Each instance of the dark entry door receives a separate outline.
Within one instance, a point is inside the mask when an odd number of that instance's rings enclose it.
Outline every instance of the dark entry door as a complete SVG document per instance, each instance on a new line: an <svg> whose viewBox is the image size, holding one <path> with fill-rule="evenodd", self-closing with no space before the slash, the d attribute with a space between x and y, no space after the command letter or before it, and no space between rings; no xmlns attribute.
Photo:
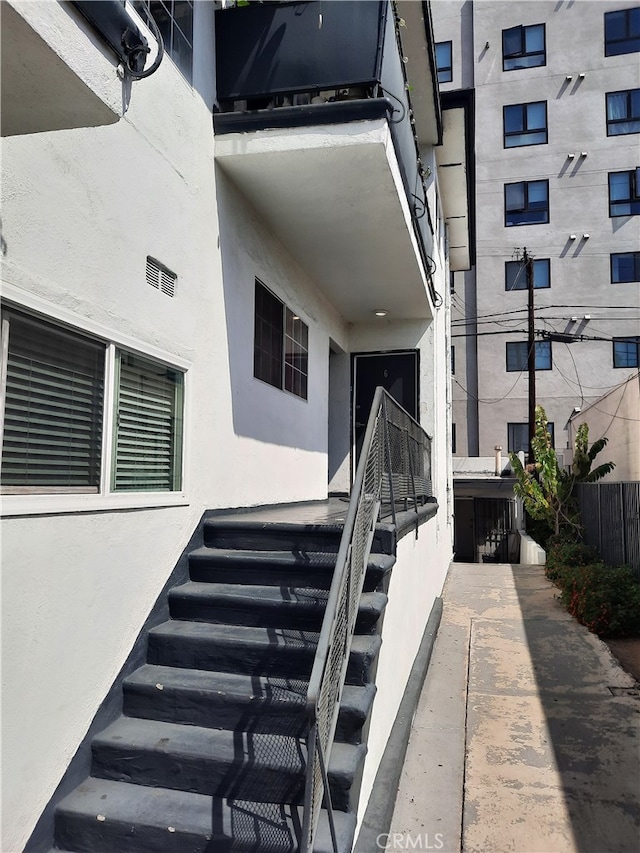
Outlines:
<svg viewBox="0 0 640 853"><path fill-rule="evenodd" d="M418 396L418 351L403 351L378 354L360 354L354 356L353 432L357 463L376 387L380 385L411 415L417 419L419 401Z"/></svg>

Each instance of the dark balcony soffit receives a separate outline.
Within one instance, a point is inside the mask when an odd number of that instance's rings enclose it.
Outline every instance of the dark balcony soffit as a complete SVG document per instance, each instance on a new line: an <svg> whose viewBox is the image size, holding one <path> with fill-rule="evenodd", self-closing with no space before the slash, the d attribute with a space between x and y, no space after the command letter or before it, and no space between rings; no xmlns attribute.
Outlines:
<svg viewBox="0 0 640 853"><path fill-rule="evenodd" d="M394 105L386 97L360 100L287 107L241 112L219 113L214 114L214 129L217 135L236 132L248 132L267 129L288 128L371 120L385 117L390 118L394 110Z"/></svg>

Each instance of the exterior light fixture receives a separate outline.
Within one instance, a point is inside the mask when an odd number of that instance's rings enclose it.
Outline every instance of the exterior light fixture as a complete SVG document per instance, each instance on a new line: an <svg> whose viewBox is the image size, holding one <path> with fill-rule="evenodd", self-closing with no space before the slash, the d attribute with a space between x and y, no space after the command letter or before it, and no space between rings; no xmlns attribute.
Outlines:
<svg viewBox="0 0 640 853"><path fill-rule="evenodd" d="M571 234L569 237L570 240L573 241L577 239L577 235L575 234Z"/></svg>
<svg viewBox="0 0 640 853"><path fill-rule="evenodd" d="M582 235L584 240L586 240L590 238L590 234L589 233L585 233Z"/></svg>
<svg viewBox="0 0 640 853"><path fill-rule="evenodd" d="M383 317L387 316L389 312L388 311L387 309L375 309L374 312L375 316L379 317Z"/></svg>
<svg viewBox="0 0 640 853"><path fill-rule="evenodd" d="M586 158L587 156L587 152L583 151L580 156L583 158Z"/></svg>
<svg viewBox="0 0 640 853"><path fill-rule="evenodd" d="M575 154L573 153L568 153L567 156L568 159L571 160L575 158Z"/></svg>

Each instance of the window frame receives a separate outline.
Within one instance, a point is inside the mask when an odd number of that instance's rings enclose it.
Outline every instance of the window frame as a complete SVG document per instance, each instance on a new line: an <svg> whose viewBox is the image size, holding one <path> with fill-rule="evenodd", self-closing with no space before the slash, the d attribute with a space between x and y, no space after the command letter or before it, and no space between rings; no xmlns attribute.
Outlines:
<svg viewBox="0 0 640 853"><path fill-rule="evenodd" d="M504 227L514 227L545 224L549 224L550 218L549 179L534 179L536 180L511 182L504 184ZM543 184L546 188L546 207L539 210L544 211L546 218L536 221L508 222L508 213L521 213L525 215L536 211L530 207L529 194L529 187L533 184ZM518 209L513 208L510 212L507 206L507 202L508 188L519 186L520 184L523 188L524 206Z"/></svg>
<svg viewBox="0 0 640 853"><path fill-rule="evenodd" d="M633 169L613 172L608 172L608 189L609 211L609 218L640 215L640 166ZM612 200L612 178L619 175L626 175L628 182L628 195L624 198ZM627 204L631 209L627 212L613 212L613 207Z"/></svg>
<svg viewBox="0 0 640 853"><path fill-rule="evenodd" d="M534 146L548 144L548 119L547 100L543 101L537 101L503 105L503 148L507 150L513 148ZM543 105L544 111L544 127L530 130L525 126L528 124L528 107L540 105ZM511 110L519 107L522 111L524 129L516 132L507 132L507 110ZM507 144L508 139L518 137L541 134L544 133L544 140L540 141L522 142L511 145Z"/></svg>
<svg viewBox="0 0 640 853"><path fill-rule="evenodd" d="M516 427L517 428L524 429L526 436L526 444L525 448L521 448L525 454L529 452L529 446L530 442L529 437L529 422L507 422L507 444L508 452L513 452L517 453L521 451L511 447L519 442L512 442L511 439ZM547 430L551 437L552 448L553 446L555 449L555 433L554 422L547 422Z"/></svg>
<svg viewBox="0 0 640 853"><path fill-rule="evenodd" d="M631 53L640 52L640 5L619 10L613 10L604 13L604 53L605 57L611 56L626 55ZM612 20L613 15L620 15L624 16L624 24L625 34L623 38L607 39L607 22ZM632 35L631 30L631 19L634 12L637 14L638 22L638 35ZM611 49L612 46L620 46L622 49Z"/></svg>
<svg viewBox="0 0 640 853"><path fill-rule="evenodd" d="M509 260L505 262L505 292L520 292L528 290L525 267L523 261L517 261ZM533 258L534 270L534 290L541 289L547 289L551 288L551 279L550 258ZM518 266L522 269L522 278L523 286L519 287L509 286L509 269L511 265ZM548 283L541 285L536 284L537 279L535 270L536 265L546 265L547 270L546 279Z"/></svg>
<svg viewBox="0 0 640 853"><path fill-rule="evenodd" d="M437 81L439 83L449 83L453 81L453 73L452 69L453 65L453 48L452 41L435 42L436 69ZM439 46L445 46L448 45L449 60L449 64L441 66L438 63L438 52L437 50ZM448 72L448 78L442 78L440 74Z"/></svg>
<svg viewBox="0 0 640 853"><path fill-rule="evenodd" d="M169 38L166 37L166 23L152 16L162 35L165 49L165 54L173 63L190 85L193 85L193 54L194 32L194 20L195 4L194 0L158 0L166 13L169 26ZM175 14L176 3L190 9L190 34L185 33L184 29ZM146 26L150 26L149 17L152 14L143 0L131 0L133 7ZM182 39L188 48L189 62L187 67L184 57L176 48L175 32L176 28L178 32L178 37Z"/></svg>
<svg viewBox="0 0 640 853"><path fill-rule="evenodd" d="M253 378L306 402L308 401L309 357L309 325L256 276L254 280L254 301ZM281 312L279 330L279 345L277 349L278 372L271 370L269 377L263 369L263 357L273 362L277 359L262 342L268 319L258 315L259 296L262 301L263 293L272 303L280 305ZM273 330L270 337L274 338Z"/></svg>
<svg viewBox="0 0 640 853"><path fill-rule="evenodd" d="M607 137L613 137L640 133L640 88L632 88L605 93L605 115L607 131ZM618 119L609 119L609 98L615 96L626 95L626 113L624 118ZM631 130L624 130L617 133L611 133L612 127L619 125L632 124L635 122L638 128ZM633 112L633 94L637 92L638 112L636 116Z"/></svg>
<svg viewBox="0 0 640 853"><path fill-rule="evenodd" d="M502 68L503 72L514 71L546 66L546 24L543 22L538 24L520 25L508 28L502 30ZM526 45L527 30L542 27L543 43L542 51L533 51L527 52ZM520 30L520 50L516 52L506 54L505 47L505 34ZM529 64L506 66L511 62L522 58L541 56L543 61Z"/></svg>
<svg viewBox="0 0 640 853"><path fill-rule="evenodd" d="M525 372L528 368L528 341L507 341L505 344L506 366L506 372ZM534 341L535 357L535 372L544 371L553 369L553 358L551 341ZM520 359L519 364L515 366L510 367L510 362L509 351L516 347L523 348L524 354L524 360ZM548 348L548 366L538 366L539 353L544 348Z"/></svg>
<svg viewBox="0 0 640 853"><path fill-rule="evenodd" d="M13 313L28 317L60 332L86 339L104 347L104 368L100 484L98 491L43 491L9 494L3 494L0 514L4 517L23 515L59 514L189 505L185 484L186 435L190 362L153 347L140 347L139 341L96 322L72 315L60 307L34 296L23 299L14 298L12 286L7 285L2 306L3 318ZM180 477L181 488L171 491L113 491L110 487L115 391L115 354L117 348L181 373L183 378L183 391ZM4 418L4 407L0 414ZM1 389L4 395L4 384Z"/></svg>
<svg viewBox="0 0 640 853"><path fill-rule="evenodd" d="M618 337L612 340L613 366L614 369L623 369L632 370L640 367L640 336ZM623 344L627 354L627 348L632 348L628 351L631 352L634 344L635 346L635 363L616 363L621 354L616 348Z"/></svg>
<svg viewBox="0 0 640 853"><path fill-rule="evenodd" d="M640 282L640 251L629 251L631 252L610 253L610 279L612 284L622 284ZM632 278L614 278L614 259L618 258L626 256L630 256L632 260L632 264L634 270Z"/></svg>

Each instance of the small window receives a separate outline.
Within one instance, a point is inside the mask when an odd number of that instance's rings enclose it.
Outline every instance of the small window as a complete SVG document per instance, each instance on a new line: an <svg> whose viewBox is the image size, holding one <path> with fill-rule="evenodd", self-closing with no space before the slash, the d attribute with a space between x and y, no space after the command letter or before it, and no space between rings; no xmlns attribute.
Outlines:
<svg viewBox="0 0 640 853"><path fill-rule="evenodd" d="M527 26L518 26L502 31L503 61L503 70L507 71L546 65L545 38L545 24Z"/></svg>
<svg viewBox="0 0 640 853"><path fill-rule="evenodd" d="M615 253L610 255L611 263L611 279L612 283L617 283L636 282L640 281L640 252L628 252L624 253Z"/></svg>
<svg viewBox="0 0 640 853"><path fill-rule="evenodd" d="M159 29L163 39L165 50L189 82L192 80L193 34L193 0L153 0L149 4L150 13ZM149 12L147 8L147 3L142 0L133 0L133 6L145 22L149 22Z"/></svg>
<svg viewBox="0 0 640 853"><path fill-rule="evenodd" d="M454 455L457 451L457 435L456 424L452 422L451 427L451 442L452 444L451 451Z"/></svg>
<svg viewBox="0 0 640 853"><path fill-rule="evenodd" d="M519 225L548 223L549 216L548 180L540 180L505 184L505 226L510 227Z"/></svg>
<svg viewBox="0 0 640 853"><path fill-rule="evenodd" d="M525 264L521 261L507 261L505 264L505 291L522 290L528 290L528 285ZM533 262L533 275L534 289L550 288L550 259L535 259Z"/></svg>
<svg viewBox="0 0 640 853"><path fill-rule="evenodd" d="M532 145L546 144L548 140L547 135L547 105L545 101L503 106L504 140L504 147L508 148Z"/></svg>
<svg viewBox="0 0 640 853"><path fill-rule="evenodd" d="M516 453L523 452L527 454L529 450L529 427L528 423L508 423L508 451ZM552 447L555 447L554 438L554 422L548 422L547 426L547 430L550 435Z"/></svg>
<svg viewBox="0 0 640 853"><path fill-rule="evenodd" d="M636 52L640 51L640 6L627 9L604 13L605 41L605 56L611 56Z"/></svg>
<svg viewBox="0 0 640 853"><path fill-rule="evenodd" d="M308 326L280 300L256 279L255 284L254 366L254 377L263 381L277 388L285 390L303 399L307 399L308 389Z"/></svg>
<svg viewBox="0 0 640 853"><path fill-rule="evenodd" d="M528 344L525 340L524 342L506 342L506 368L507 372L525 371L528 365ZM551 341L539 341L535 343L535 370L552 370L552 364Z"/></svg>
<svg viewBox="0 0 640 853"><path fill-rule="evenodd" d="M114 491L172 491L181 489L182 403L183 374L160 364L119 350L116 355L116 393L112 487Z"/></svg>
<svg viewBox="0 0 640 853"><path fill-rule="evenodd" d="M640 167L629 171L610 173L608 177L609 189L609 217L635 215L640 214Z"/></svg>
<svg viewBox="0 0 640 853"><path fill-rule="evenodd" d="M613 364L614 368L636 368L640 366L640 337L630 337L614 340L613 343Z"/></svg>
<svg viewBox="0 0 640 853"><path fill-rule="evenodd" d="M608 136L636 133L640 133L640 89L631 89L606 94L607 132Z"/></svg>
<svg viewBox="0 0 640 853"><path fill-rule="evenodd" d="M452 41L436 43L435 47L436 55L437 78L439 83L452 82Z"/></svg>

